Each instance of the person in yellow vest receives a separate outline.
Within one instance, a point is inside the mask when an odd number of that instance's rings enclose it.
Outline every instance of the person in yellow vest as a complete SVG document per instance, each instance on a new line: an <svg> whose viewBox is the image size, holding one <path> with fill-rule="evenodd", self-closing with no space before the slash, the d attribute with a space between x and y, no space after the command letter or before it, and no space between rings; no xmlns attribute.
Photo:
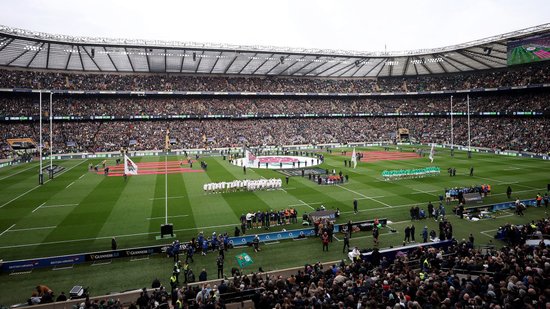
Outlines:
<svg viewBox="0 0 550 309"><path fill-rule="evenodd" d="M178 282L176 281L178 281L177 277L175 273L174 272L170 278L170 283L172 291L173 290L177 288Z"/></svg>
<svg viewBox="0 0 550 309"><path fill-rule="evenodd" d="M176 304L175 309L183 309L183 300L181 296L180 296L176 302Z"/></svg>
<svg viewBox="0 0 550 309"><path fill-rule="evenodd" d="M189 265L186 260L183 265L184 282L185 283L187 283L189 271Z"/></svg>
<svg viewBox="0 0 550 309"><path fill-rule="evenodd" d="M423 270L427 271L428 270L431 268L430 261L429 263L428 258L425 258L422 265Z"/></svg>

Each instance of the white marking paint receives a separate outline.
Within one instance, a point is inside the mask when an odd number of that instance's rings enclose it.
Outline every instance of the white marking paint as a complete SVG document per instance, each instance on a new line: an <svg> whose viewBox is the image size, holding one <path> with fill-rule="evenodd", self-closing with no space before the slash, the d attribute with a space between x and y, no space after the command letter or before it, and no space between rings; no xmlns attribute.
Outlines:
<svg viewBox="0 0 550 309"><path fill-rule="evenodd" d="M0 236L1 236L5 233L9 231L9 230L15 226L15 224L12 224L10 227L1 233L0 232Z"/></svg>
<svg viewBox="0 0 550 309"><path fill-rule="evenodd" d="M161 219L165 219L165 217L151 217L146 219L147 220L152 220ZM168 216L168 218L186 217L190 215L177 215L175 216Z"/></svg>
<svg viewBox="0 0 550 309"><path fill-rule="evenodd" d="M32 211L32 213L33 213L45 204L47 202L45 202L41 204Z"/></svg>
<svg viewBox="0 0 550 309"><path fill-rule="evenodd" d="M169 199L179 199L184 197L186 196L175 196L171 197L166 197ZM148 200L164 200L167 198L163 197L159 197L161 198L151 198Z"/></svg>
<svg viewBox="0 0 550 309"><path fill-rule="evenodd" d="M11 177L26 171L33 168L37 168L39 166L32 166L30 167L13 174L6 176L2 178L0 178L0 181Z"/></svg>
<svg viewBox="0 0 550 309"><path fill-rule="evenodd" d="M391 208L392 206L376 199L372 197L369 197L361 193L355 191L348 188L346 188L340 185L335 185L350 192L354 193L363 197L366 199L368 199L376 202Z"/></svg>
<svg viewBox="0 0 550 309"><path fill-rule="evenodd" d="M48 229L52 229L58 227L56 226L48 226L44 227L39 227L29 228L17 229L13 229L9 230L10 234L12 232L29 231L35 230Z"/></svg>
<svg viewBox="0 0 550 309"><path fill-rule="evenodd" d="M44 185L38 185L33 188L23 193L11 200L7 202L0 206L0 208L2 208L7 205L16 200L29 193L42 186ZM57 177L58 177L64 173L67 172L72 169L89 160L86 159L84 160L70 168L65 170L57 175ZM49 179L44 182L44 184L45 184L52 180L53 179Z"/></svg>
<svg viewBox="0 0 550 309"><path fill-rule="evenodd" d="M299 202L300 202L304 205L309 207L310 209L315 210L315 208L314 208L307 203L303 202L305 201L299 200Z"/></svg>

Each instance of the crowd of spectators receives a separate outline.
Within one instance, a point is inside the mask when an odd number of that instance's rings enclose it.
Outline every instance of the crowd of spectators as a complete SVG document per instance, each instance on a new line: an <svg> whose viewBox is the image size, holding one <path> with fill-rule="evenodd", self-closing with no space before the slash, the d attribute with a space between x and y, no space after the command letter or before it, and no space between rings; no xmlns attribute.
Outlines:
<svg viewBox="0 0 550 309"><path fill-rule="evenodd" d="M407 113L441 113L450 112L450 96L391 97L385 96L369 98L277 98L223 97L219 98L203 97L159 97L83 96L55 96L53 104L53 116L78 116L82 117L101 116L127 117L141 115L155 116L180 115L192 115L196 116L219 115L233 116L248 115L264 115L285 114L289 115L306 114ZM549 111L550 92L520 93L513 92L493 95L471 95L470 100L470 111L474 113L487 112ZM39 100L37 95L0 96L0 116L39 116ZM453 97L453 112L467 112L466 96L462 95ZM48 111L49 98L43 108Z"/></svg>
<svg viewBox="0 0 550 309"><path fill-rule="evenodd" d="M39 71L0 70L0 88L64 89L69 90L117 90L140 91L185 91L286 92L334 92L342 93L412 91L434 91L454 89L467 89L518 86L549 83L548 65L542 64L492 70L463 73L406 77L346 79L297 78L283 77L236 77L214 76L198 76L174 74L80 74Z"/></svg>
<svg viewBox="0 0 550 309"><path fill-rule="evenodd" d="M475 247L471 236L468 240L454 241L450 247L443 249L424 247L410 253L399 255L392 261L373 253L370 259L354 261L348 264L343 261L330 267L324 267L319 263L305 265L303 269L287 277L279 275L256 273L246 276L237 275L231 279L221 280L218 286L212 283L176 288L172 294L184 307L197 308L223 308L228 293L253 293L252 299L257 308L445 308L547 308L550 304L550 261L548 249L543 246L527 246L521 240L500 249ZM550 229L550 219L544 219L526 224L521 230L527 233L548 233Z"/></svg>
<svg viewBox="0 0 550 309"><path fill-rule="evenodd" d="M272 119L234 120L211 119L205 120L121 121L53 122L53 145L55 153L117 151L127 147L131 150L162 150L165 145L166 130L170 129L170 138L175 140L174 149L188 148L240 147L247 145L290 145L357 142L395 142L398 128L408 128L411 140L423 143L450 144L450 122L449 118L429 117L369 117L365 118L294 118ZM550 118L540 118L490 117L490 118L471 118L471 145L475 147L485 147L497 150L507 149L528 152L547 154L550 148L550 140L546 138L550 125ZM7 152L6 139L28 137L38 142L39 136L38 124L33 122L4 123L0 123L0 148ZM467 145L467 124L465 118L454 118L454 144L459 145ZM49 142L49 128L46 124L43 129L43 139Z"/></svg>
<svg viewBox="0 0 550 309"><path fill-rule="evenodd" d="M353 117L315 118L312 114L403 113L433 112L440 113L450 112L449 96L445 95L391 97L393 96L339 98L283 97L270 98L232 97L109 96L55 95L53 115L88 118L99 116L126 117L144 115L163 119L156 121L55 121L53 131L53 147L56 152L88 152L117 151L127 146L134 150L152 150L164 148L167 128L175 142L174 148L232 147L246 145L276 145L395 141L397 128L408 128L413 141L428 143L449 143L450 120L446 117L376 117L357 118ZM233 91L340 92L344 93L460 89L486 87L531 85L548 82L547 65L521 66L504 70L432 76L368 79L340 79L217 77L141 74L82 74L0 70L0 87L94 90L154 90ZM547 154L550 142L545 138L550 124L548 118L501 117L472 117L472 145L497 149L508 149ZM470 103L471 112L549 111L548 91L527 91L471 95ZM20 94L0 95L0 115L25 117L39 115L36 95ZM13 155L6 138L29 137L38 142L38 127L36 122L4 122L0 123L0 159ZM256 119L165 120L172 115L210 116L215 115L238 116L244 115L261 115ZM467 144L467 129L465 117L457 117L454 122L455 144ZM467 111L465 95L457 94L454 99L454 112ZM49 140L49 129L46 124L43 134L45 141ZM309 114L308 118L300 118L299 114ZM287 114L283 118L273 114Z"/></svg>

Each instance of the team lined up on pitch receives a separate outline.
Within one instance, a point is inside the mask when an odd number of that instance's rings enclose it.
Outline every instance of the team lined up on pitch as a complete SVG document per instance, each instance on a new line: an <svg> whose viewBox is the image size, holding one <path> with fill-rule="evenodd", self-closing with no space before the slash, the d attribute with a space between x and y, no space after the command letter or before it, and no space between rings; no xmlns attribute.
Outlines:
<svg viewBox="0 0 550 309"><path fill-rule="evenodd" d="M386 181L391 180L405 179L416 178L421 178L431 176L435 176L440 175L440 167L427 167L425 168L413 169L389 170L385 170L382 172L382 176Z"/></svg>
<svg viewBox="0 0 550 309"><path fill-rule="evenodd" d="M282 179L273 178L271 179L243 180L236 180L229 182L208 183L203 185L204 192L208 194L213 193L221 193L243 191L271 190L282 188Z"/></svg>

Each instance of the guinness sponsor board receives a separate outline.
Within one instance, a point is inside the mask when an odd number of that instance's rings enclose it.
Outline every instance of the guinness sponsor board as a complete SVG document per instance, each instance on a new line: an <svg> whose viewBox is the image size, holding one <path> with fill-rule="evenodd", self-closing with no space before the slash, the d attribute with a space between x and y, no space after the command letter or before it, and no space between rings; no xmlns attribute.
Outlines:
<svg viewBox="0 0 550 309"><path fill-rule="evenodd" d="M97 252L85 254L86 261L96 261L114 259L118 258L131 257L135 256L148 255L165 252L167 245L161 245L157 246L145 247L109 251Z"/></svg>

